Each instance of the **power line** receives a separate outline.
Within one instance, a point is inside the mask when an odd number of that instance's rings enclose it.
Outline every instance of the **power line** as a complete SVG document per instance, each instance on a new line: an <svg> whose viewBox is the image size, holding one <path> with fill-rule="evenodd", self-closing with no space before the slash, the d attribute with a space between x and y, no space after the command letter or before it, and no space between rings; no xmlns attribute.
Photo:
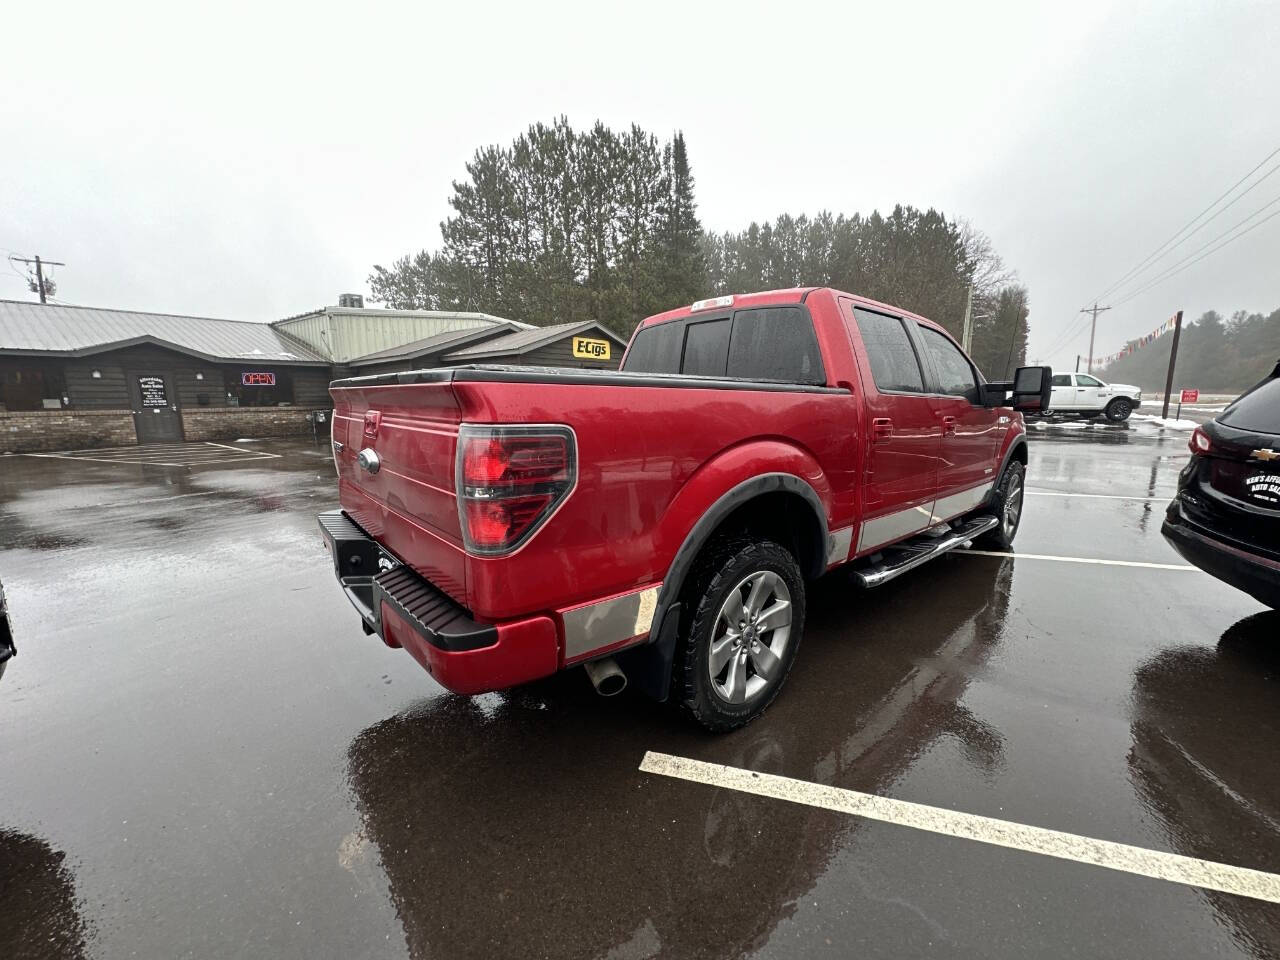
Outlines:
<svg viewBox="0 0 1280 960"><path fill-rule="evenodd" d="M1084 319L1079 317L1072 317L1065 328L1043 353L1048 356L1058 351L1070 343L1083 329Z"/></svg>
<svg viewBox="0 0 1280 960"><path fill-rule="evenodd" d="M1246 190L1239 194L1228 203L1222 207L1210 217L1202 222L1193 230L1185 236L1173 247L1166 251L1165 255L1172 252L1174 248L1184 243L1200 230L1228 210L1236 203L1242 199L1274 173L1280 172L1280 164L1277 164L1251 185ZM1244 222L1250 219L1263 209L1265 209L1276 201L1273 200L1248 217ZM1220 234L1214 240L1210 240L1208 244L1211 244L1236 227L1232 227ZM1140 281L1144 283L1148 281Z"/></svg>
<svg viewBox="0 0 1280 960"><path fill-rule="evenodd" d="M1127 296L1115 305L1118 305L1128 301L1152 288L1165 280L1199 262L1277 216L1280 216L1280 210L1277 210L1261 220L1234 236L1227 239L1207 252L1182 266L1171 270L1156 278L1145 286ZM1258 210L1238 226L1246 222L1262 210ZM1280 201L1280 196L1276 200ZM1221 239L1221 235L1216 239Z"/></svg>
<svg viewBox="0 0 1280 960"><path fill-rule="evenodd" d="M1164 252L1168 246L1180 237L1226 197L1280 152L1279 146L1170 237L1143 260L1127 272L1118 280L1091 299L1096 301L1110 293ZM1259 179L1259 183L1276 170L1274 169Z"/></svg>

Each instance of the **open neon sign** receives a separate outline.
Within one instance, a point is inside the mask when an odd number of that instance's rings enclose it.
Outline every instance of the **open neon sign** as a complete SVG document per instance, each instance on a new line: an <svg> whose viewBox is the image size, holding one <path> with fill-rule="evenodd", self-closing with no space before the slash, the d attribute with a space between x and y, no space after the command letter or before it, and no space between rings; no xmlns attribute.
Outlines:
<svg viewBox="0 0 1280 960"><path fill-rule="evenodd" d="M276 374L268 372L242 372L241 381L242 386L276 386Z"/></svg>

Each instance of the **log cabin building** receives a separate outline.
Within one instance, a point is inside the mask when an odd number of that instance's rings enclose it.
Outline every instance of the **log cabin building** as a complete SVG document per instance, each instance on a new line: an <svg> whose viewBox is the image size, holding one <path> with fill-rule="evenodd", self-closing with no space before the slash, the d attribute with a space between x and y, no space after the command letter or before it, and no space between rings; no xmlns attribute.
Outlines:
<svg viewBox="0 0 1280 960"><path fill-rule="evenodd" d="M0 300L0 453L49 451L202 440L214 441L311 434L311 414L330 411L328 383L337 377L474 363L492 363L617 368L626 342L596 323L586 322L539 328L481 313L365 309L359 297L344 295L340 304L269 323Z"/></svg>

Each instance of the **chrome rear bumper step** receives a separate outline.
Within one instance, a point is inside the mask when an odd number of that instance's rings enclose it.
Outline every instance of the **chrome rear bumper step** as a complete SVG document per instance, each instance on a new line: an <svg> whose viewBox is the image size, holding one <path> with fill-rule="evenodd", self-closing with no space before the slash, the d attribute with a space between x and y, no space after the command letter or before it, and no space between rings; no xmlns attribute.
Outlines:
<svg viewBox="0 0 1280 960"><path fill-rule="evenodd" d="M925 533L885 548L881 552L880 559L854 567L851 571L854 581L864 588L877 587L939 556L965 544L984 533L996 527L1000 522L997 516L985 515L973 518L941 535Z"/></svg>

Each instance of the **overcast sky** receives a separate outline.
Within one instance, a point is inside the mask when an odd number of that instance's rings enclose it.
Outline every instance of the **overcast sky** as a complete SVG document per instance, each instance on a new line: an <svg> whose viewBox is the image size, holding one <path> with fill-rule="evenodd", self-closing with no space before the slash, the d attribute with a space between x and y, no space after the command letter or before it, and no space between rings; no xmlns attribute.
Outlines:
<svg viewBox="0 0 1280 960"><path fill-rule="evenodd" d="M597 1L578 4L383 4L217 5L201 17L181 3L46 5L8 16L0 73L0 251L67 261L56 273L60 301L265 321L334 302L341 291L365 292L369 266L439 242L451 184L478 145L509 141L531 122L566 113L575 125L637 123L664 138L677 128L686 133L704 227L726 231L785 212L864 212L904 202L967 218L985 232L1031 292L1031 355L1067 367L1088 345L1087 321L1076 313L1280 144L1280 3L894 3L640 4L630 12ZM1173 314L1280 308L1279 216L1220 252L1100 317L1096 354L1107 353ZM1143 277L1152 276L1280 195L1280 174L1264 183ZM0 266L0 298L31 299L19 277ZM1050 354L1070 323L1080 331Z"/></svg>

